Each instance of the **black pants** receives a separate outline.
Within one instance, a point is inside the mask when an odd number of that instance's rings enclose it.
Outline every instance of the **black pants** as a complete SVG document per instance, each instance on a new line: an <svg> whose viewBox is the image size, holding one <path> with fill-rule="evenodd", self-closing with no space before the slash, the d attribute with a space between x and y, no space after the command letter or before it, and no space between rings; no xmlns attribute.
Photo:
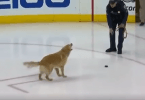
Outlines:
<svg viewBox="0 0 145 100"><path fill-rule="evenodd" d="M117 23L119 27L120 23L121 25L121 22L113 21L113 25L112 23L114 33L112 35L110 32L110 48L114 49L115 48L116 48L115 38L115 34ZM118 46L118 50L122 50L123 46L124 36L124 28L120 28L119 30L118 43L118 44L117 48Z"/></svg>

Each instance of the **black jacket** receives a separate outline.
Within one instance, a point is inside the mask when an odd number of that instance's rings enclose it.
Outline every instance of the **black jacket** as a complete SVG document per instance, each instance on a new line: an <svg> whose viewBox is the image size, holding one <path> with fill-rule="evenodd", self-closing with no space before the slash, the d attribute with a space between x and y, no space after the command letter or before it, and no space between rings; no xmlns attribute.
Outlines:
<svg viewBox="0 0 145 100"><path fill-rule="evenodd" d="M128 11L126 7L126 6L123 1L119 1L116 6L117 7L111 8L112 7L108 4L106 8L107 21L110 29L111 27L112 29L112 25L113 21L122 22L120 23L126 24L126 23L128 16Z"/></svg>

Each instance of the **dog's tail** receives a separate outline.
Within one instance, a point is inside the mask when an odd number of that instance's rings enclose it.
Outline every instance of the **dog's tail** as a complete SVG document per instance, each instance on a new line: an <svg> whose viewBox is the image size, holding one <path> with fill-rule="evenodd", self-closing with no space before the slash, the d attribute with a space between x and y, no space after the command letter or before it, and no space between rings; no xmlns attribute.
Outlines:
<svg viewBox="0 0 145 100"><path fill-rule="evenodd" d="M22 64L28 67L28 68L37 67L39 66L39 62L35 62L31 61L32 62L25 62Z"/></svg>

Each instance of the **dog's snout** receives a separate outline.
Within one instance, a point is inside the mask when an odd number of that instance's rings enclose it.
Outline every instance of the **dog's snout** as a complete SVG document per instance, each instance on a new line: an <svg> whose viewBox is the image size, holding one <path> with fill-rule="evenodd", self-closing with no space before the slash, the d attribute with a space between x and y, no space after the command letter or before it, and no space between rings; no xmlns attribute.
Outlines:
<svg viewBox="0 0 145 100"><path fill-rule="evenodd" d="M73 46L72 42L70 45Z"/></svg>

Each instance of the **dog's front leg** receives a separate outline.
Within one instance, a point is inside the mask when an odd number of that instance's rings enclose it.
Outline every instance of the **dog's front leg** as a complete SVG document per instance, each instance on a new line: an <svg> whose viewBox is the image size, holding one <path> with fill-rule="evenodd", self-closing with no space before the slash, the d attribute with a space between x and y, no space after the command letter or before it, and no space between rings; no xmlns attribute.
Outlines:
<svg viewBox="0 0 145 100"><path fill-rule="evenodd" d="M68 76L64 75L64 66L61 67L62 77L66 78Z"/></svg>
<svg viewBox="0 0 145 100"><path fill-rule="evenodd" d="M55 68L56 72L59 77L61 76L59 72L59 68Z"/></svg>

